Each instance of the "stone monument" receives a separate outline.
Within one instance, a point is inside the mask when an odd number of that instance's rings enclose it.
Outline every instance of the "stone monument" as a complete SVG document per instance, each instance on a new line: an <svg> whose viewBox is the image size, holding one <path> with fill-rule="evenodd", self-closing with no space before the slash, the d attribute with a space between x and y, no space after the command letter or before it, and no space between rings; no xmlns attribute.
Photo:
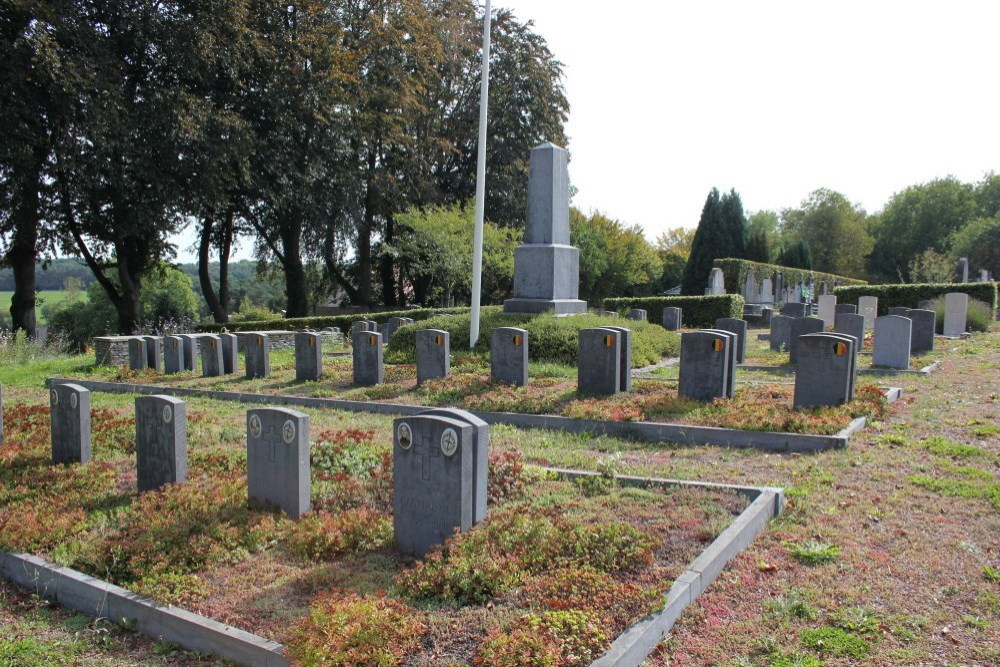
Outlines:
<svg viewBox="0 0 1000 667"><path fill-rule="evenodd" d="M863 316L853 313L843 313L836 316L834 329L836 333L849 336L857 340L856 349L859 353L864 345L865 329L865 322Z"/></svg>
<svg viewBox="0 0 1000 667"><path fill-rule="evenodd" d="M857 305L853 304L839 304L839 303L835 305L835 316L841 314L847 313L852 314L857 314Z"/></svg>
<svg viewBox="0 0 1000 667"><path fill-rule="evenodd" d="M322 335L308 332L296 332L294 336L296 382L316 381L321 379L323 366L322 357Z"/></svg>
<svg viewBox="0 0 1000 667"><path fill-rule="evenodd" d="M910 358L912 323L908 318L892 315L886 315L875 319L872 365L882 367L905 370L909 368Z"/></svg>
<svg viewBox="0 0 1000 667"><path fill-rule="evenodd" d="M153 395L137 397L135 401L135 413L137 472L137 486L140 493L156 489L165 484L187 481L187 448L186 405L184 401L170 396Z"/></svg>
<svg viewBox="0 0 1000 667"><path fill-rule="evenodd" d="M454 408L435 408L419 413L421 415L445 417L466 423L473 427L473 443L472 450L473 466L473 496L474 500L473 517L473 525L485 519L487 514L488 490L489 427L486 422L467 411Z"/></svg>
<svg viewBox="0 0 1000 667"><path fill-rule="evenodd" d="M793 402L795 408L808 408L822 406L836 406L851 401L856 352L856 343L853 338L835 334L815 333L803 335L798 341L799 359L795 375L794 396Z"/></svg>
<svg viewBox="0 0 1000 667"><path fill-rule="evenodd" d="M374 386L384 383L384 371L382 334L363 330L354 333L352 337L353 381L356 386Z"/></svg>
<svg viewBox="0 0 1000 667"><path fill-rule="evenodd" d="M212 335L208 335L200 337L200 350L202 362L202 371L204 377L218 377L224 375L224 366L222 344L221 340L218 336Z"/></svg>
<svg viewBox="0 0 1000 667"><path fill-rule="evenodd" d="M873 296L861 296L858 301L858 313L864 317L866 330L874 328L874 321L877 316L878 304L878 298Z"/></svg>
<svg viewBox="0 0 1000 667"><path fill-rule="evenodd" d="M681 343L678 391L679 396L702 401L708 401L729 396L730 374L736 371L731 366L732 352L730 346L735 337L728 332L700 331L681 333Z"/></svg>
<svg viewBox="0 0 1000 667"><path fill-rule="evenodd" d="M142 370L147 367L148 361L147 345L145 340L140 337L136 337L129 340L128 344L129 352L129 370Z"/></svg>
<svg viewBox="0 0 1000 667"><path fill-rule="evenodd" d="M635 321L647 321L647 311L644 309L631 309L627 315L627 319Z"/></svg>
<svg viewBox="0 0 1000 667"><path fill-rule="evenodd" d="M679 330L682 326L682 309L677 307L664 307L662 315L662 324L665 329L672 331Z"/></svg>
<svg viewBox="0 0 1000 667"><path fill-rule="evenodd" d="M619 375L619 390L623 392L630 392L632 388L631 367L633 334L631 330L625 327L611 326L605 326L601 328L618 331L620 335L619 355L619 362L620 366Z"/></svg>
<svg viewBox="0 0 1000 667"><path fill-rule="evenodd" d="M828 294L818 296L818 317L824 321L824 327L833 327L835 323L836 305L837 299L836 295Z"/></svg>
<svg viewBox="0 0 1000 667"><path fill-rule="evenodd" d="M249 410L247 414L247 466L249 498L265 505L272 505L280 509L293 519L298 518L310 510L310 464L309 415L285 408L269 407Z"/></svg>
<svg viewBox="0 0 1000 667"><path fill-rule="evenodd" d="M728 331L737 335L736 350L736 363L743 363L745 359L745 351L747 338L748 324L745 320L736 318L721 318L716 320L714 329L719 330Z"/></svg>
<svg viewBox="0 0 1000 667"><path fill-rule="evenodd" d="M529 338L528 331L524 329L511 327L498 327L491 332L491 378L495 381L521 386L527 386L529 379Z"/></svg>
<svg viewBox="0 0 1000 667"><path fill-rule="evenodd" d="M909 309L904 316L910 319L912 323L911 334L911 354L934 351L934 337L936 322L936 316L935 311L922 309Z"/></svg>
<svg viewBox="0 0 1000 667"><path fill-rule="evenodd" d="M162 369L161 361L162 357L162 346L163 338L155 336L144 336L147 346L147 367L159 373Z"/></svg>
<svg viewBox="0 0 1000 667"><path fill-rule="evenodd" d="M50 423L52 458L54 463L88 463L91 459L91 424L90 391L76 384L59 384L50 388Z"/></svg>
<svg viewBox="0 0 1000 667"><path fill-rule="evenodd" d="M223 361L223 370L225 374L234 374L238 369L238 337L234 334L227 334L219 335L221 342Z"/></svg>
<svg viewBox="0 0 1000 667"><path fill-rule="evenodd" d="M580 329L578 340L578 393L589 395L613 395L619 393L621 386L621 334L618 330L606 327Z"/></svg>
<svg viewBox="0 0 1000 667"><path fill-rule="evenodd" d="M246 379L270 377L270 344L269 337L262 333L251 333L244 339L245 349Z"/></svg>
<svg viewBox="0 0 1000 667"><path fill-rule="evenodd" d="M800 336L815 333L822 333L824 326L823 320L812 317L793 318L790 326L789 341L788 347L789 355L789 362L793 365L797 363L798 357L798 350L797 343Z"/></svg>
<svg viewBox="0 0 1000 667"><path fill-rule="evenodd" d="M178 336L166 336L164 342L164 372L167 374L175 374L184 371L184 340Z"/></svg>
<svg viewBox="0 0 1000 667"><path fill-rule="evenodd" d="M965 333L967 324L967 315L969 298L967 294L961 293L949 293L945 295L945 313L943 331L943 336L954 337L958 337Z"/></svg>
<svg viewBox="0 0 1000 667"><path fill-rule="evenodd" d="M417 385L427 380L447 377L450 373L450 336L449 332L442 330L425 329L417 332L415 338L417 377Z"/></svg>

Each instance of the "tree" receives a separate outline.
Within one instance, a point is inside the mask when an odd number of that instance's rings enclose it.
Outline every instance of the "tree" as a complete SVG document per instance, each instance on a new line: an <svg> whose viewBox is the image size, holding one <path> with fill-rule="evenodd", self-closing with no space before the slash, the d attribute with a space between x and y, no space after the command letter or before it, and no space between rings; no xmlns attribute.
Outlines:
<svg viewBox="0 0 1000 667"><path fill-rule="evenodd" d="M768 210L754 212L748 216L747 225L747 258L756 261L762 261L766 263L777 256L782 245L780 220L777 212ZM760 259L767 256L768 260Z"/></svg>
<svg viewBox="0 0 1000 667"><path fill-rule="evenodd" d="M867 230L867 217L864 210L852 204L844 195L824 188L812 192L801 204L799 208L782 210L783 231L790 238L803 241L807 244L815 270L847 276L861 276L864 271L866 258L871 251L874 242Z"/></svg>
<svg viewBox="0 0 1000 667"><path fill-rule="evenodd" d="M580 249L580 298L592 302L599 302L608 297L649 295L658 287L662 271L662 263L656 250L645 238L642 228L637 225L626 225L597 211L588 216L574 208L570 208L570 226L571 244Z"/></svg>
<svg viewBox="0 0 1000 667"><path fill-rule="evenodd" d="M912 260L909 265L909 274L913 283L948 283L953 281L955 272L955 262L949 254L939 253L929 248Z"/></svg>
<svg viewBox="0 0 1000 667"><path fill-rule="evenodd" d="M792 268L799 268L809 270L813 270L813 263L809 245L803 240L798 240L785 248L779 256L777 262L779 265Z"/></svg>
<svg viewBox="0 0 1000 667"><path fill-rule="evenodd" d="M721 201L721 213L722 223L728 242L727 253L721 257L745 258L746 254L747 232L747 223L740 196L734 189L723 195Z"/></svg>
<svg viewBox="0 0 1000 667"><path fill-rule="evenodd" d="M746 253L746 259L757 262L766 263L770 263L770 250L768 238L766 232L760 229L756 229L748 233Z"/></svg>
<svg viewBox="0 0 1000 667"><path fill-rule="evenodd" d="M690 255L692 243L695 235L695 229L673 228L657 236L655 243L663 268L659 282L658 291L662 292L673 288L682 282L685 268Z"/></svg>
<svg viewBox="0 0 1000 667"><path fill-rule="evenodd" d="M954 234L951 240L951 260L949 264L949 282L954 276L955 268L955 259L967 256L972 270L985 269L991 272L995 279L1000 278L1000 212L989 218L979 218L971 222Z"/></svg>
<svg viewBox="0 0 1000 667"><path fill-rule="evenodd" d="M691 253L684 272L683 293L696 295L704 293L714 260L721 258L742 258L745 254L746 234L745 221L739 196L734 190L721 197L717 188L713 188L707 197L692 245Z"/></svg>
<svg viewBox="0 0 1000 667"><path fill-rule="evenodd" d="M977 203L980 209L980 215L986 218L990 218L1000 213L1000 175L990 171L975 187Z"/></svg>

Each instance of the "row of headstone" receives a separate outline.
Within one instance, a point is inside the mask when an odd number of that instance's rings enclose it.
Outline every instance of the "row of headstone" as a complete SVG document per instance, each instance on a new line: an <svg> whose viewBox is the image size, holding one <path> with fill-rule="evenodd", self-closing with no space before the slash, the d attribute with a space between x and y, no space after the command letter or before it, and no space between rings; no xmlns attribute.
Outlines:
<svg viewBox="0 0 1000 667"><path fill-rule="evenodd" d="M734 394L738 338L737 333L715 329L709 329L682 333L681 340L678 392L679 396L702 401L711 401L717 398L732 398Z"/></svg>
<svg viewBox="0 0 1000 667"><path fill-rule="evenodd" d="M604 396L631 391L632 331L623 327L605 326L580 330L578 338L578 393Z"/></svg>

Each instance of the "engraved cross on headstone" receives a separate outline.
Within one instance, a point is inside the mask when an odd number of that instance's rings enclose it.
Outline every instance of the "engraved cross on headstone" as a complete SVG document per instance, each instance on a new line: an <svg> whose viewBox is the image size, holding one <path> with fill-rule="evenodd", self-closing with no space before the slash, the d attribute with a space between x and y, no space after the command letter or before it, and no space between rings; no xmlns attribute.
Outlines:
<svg viewBox="0 0 1000 667"><path fill-rule="evenodd" d="M441 450L438 443L428 443L422 438L413 444L413 453L421 458L422 479L426 481L430 480L432 458L441 458Z"/></svg>

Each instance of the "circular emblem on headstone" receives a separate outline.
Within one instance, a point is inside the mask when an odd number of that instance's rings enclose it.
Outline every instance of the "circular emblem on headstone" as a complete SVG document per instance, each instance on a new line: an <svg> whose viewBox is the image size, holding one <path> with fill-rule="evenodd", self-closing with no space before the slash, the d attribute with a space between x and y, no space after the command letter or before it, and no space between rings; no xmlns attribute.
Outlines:
<svg viewBox="0 0 1000 667"><path fill-rule="evenodd" d="M297 431L296 426L293 420L287 420L284 424L282 430L282 435L283 441L287 444L291 444L295 440Z"/></svg>
<svg viewBox="0 0 1000 667"><path fill-rule="evenodd" d="M251 416L249 424L249 428L251 435L255 438L259 438L262 433L262 425L259 416L255 414Z"/></svg>
<svg viewBox="0 0 1000 667"><path fill-rule="evenodd" d="M171 405L164 405L162 412L162 418L163 422L167 424L171 423L173 417L173 413Z"/></svg>
<svg viewBox="0 0 1000 667"><path fill-rule="evenodd" d="M76 393L72 393L70 397L70 404L72 409L76 409L78 406L78 396Z"/></svg>
<svg viewBox="0 0 1000 667"><path fill-rule="evenodd" d="M59 400L59 395L58 393L54 388L51 392L51 402L53 406L58 406Z"/></svg>
<svg viewBox="0 0 1000 667"><path fill-rule="evenodd" d="M441 451L446 456L450 456L454 455L458 448L458 437L456 432L453 428L448 428L443 433L441 437Z"/></svg>
<svg viewBox="0 0 1000 667"><path fill-rule="evenodd" d="M412 446L413 438L411 427L406 423L401 423L397 430L397 438L399 443L402 448L408 450Z"/></svg>

